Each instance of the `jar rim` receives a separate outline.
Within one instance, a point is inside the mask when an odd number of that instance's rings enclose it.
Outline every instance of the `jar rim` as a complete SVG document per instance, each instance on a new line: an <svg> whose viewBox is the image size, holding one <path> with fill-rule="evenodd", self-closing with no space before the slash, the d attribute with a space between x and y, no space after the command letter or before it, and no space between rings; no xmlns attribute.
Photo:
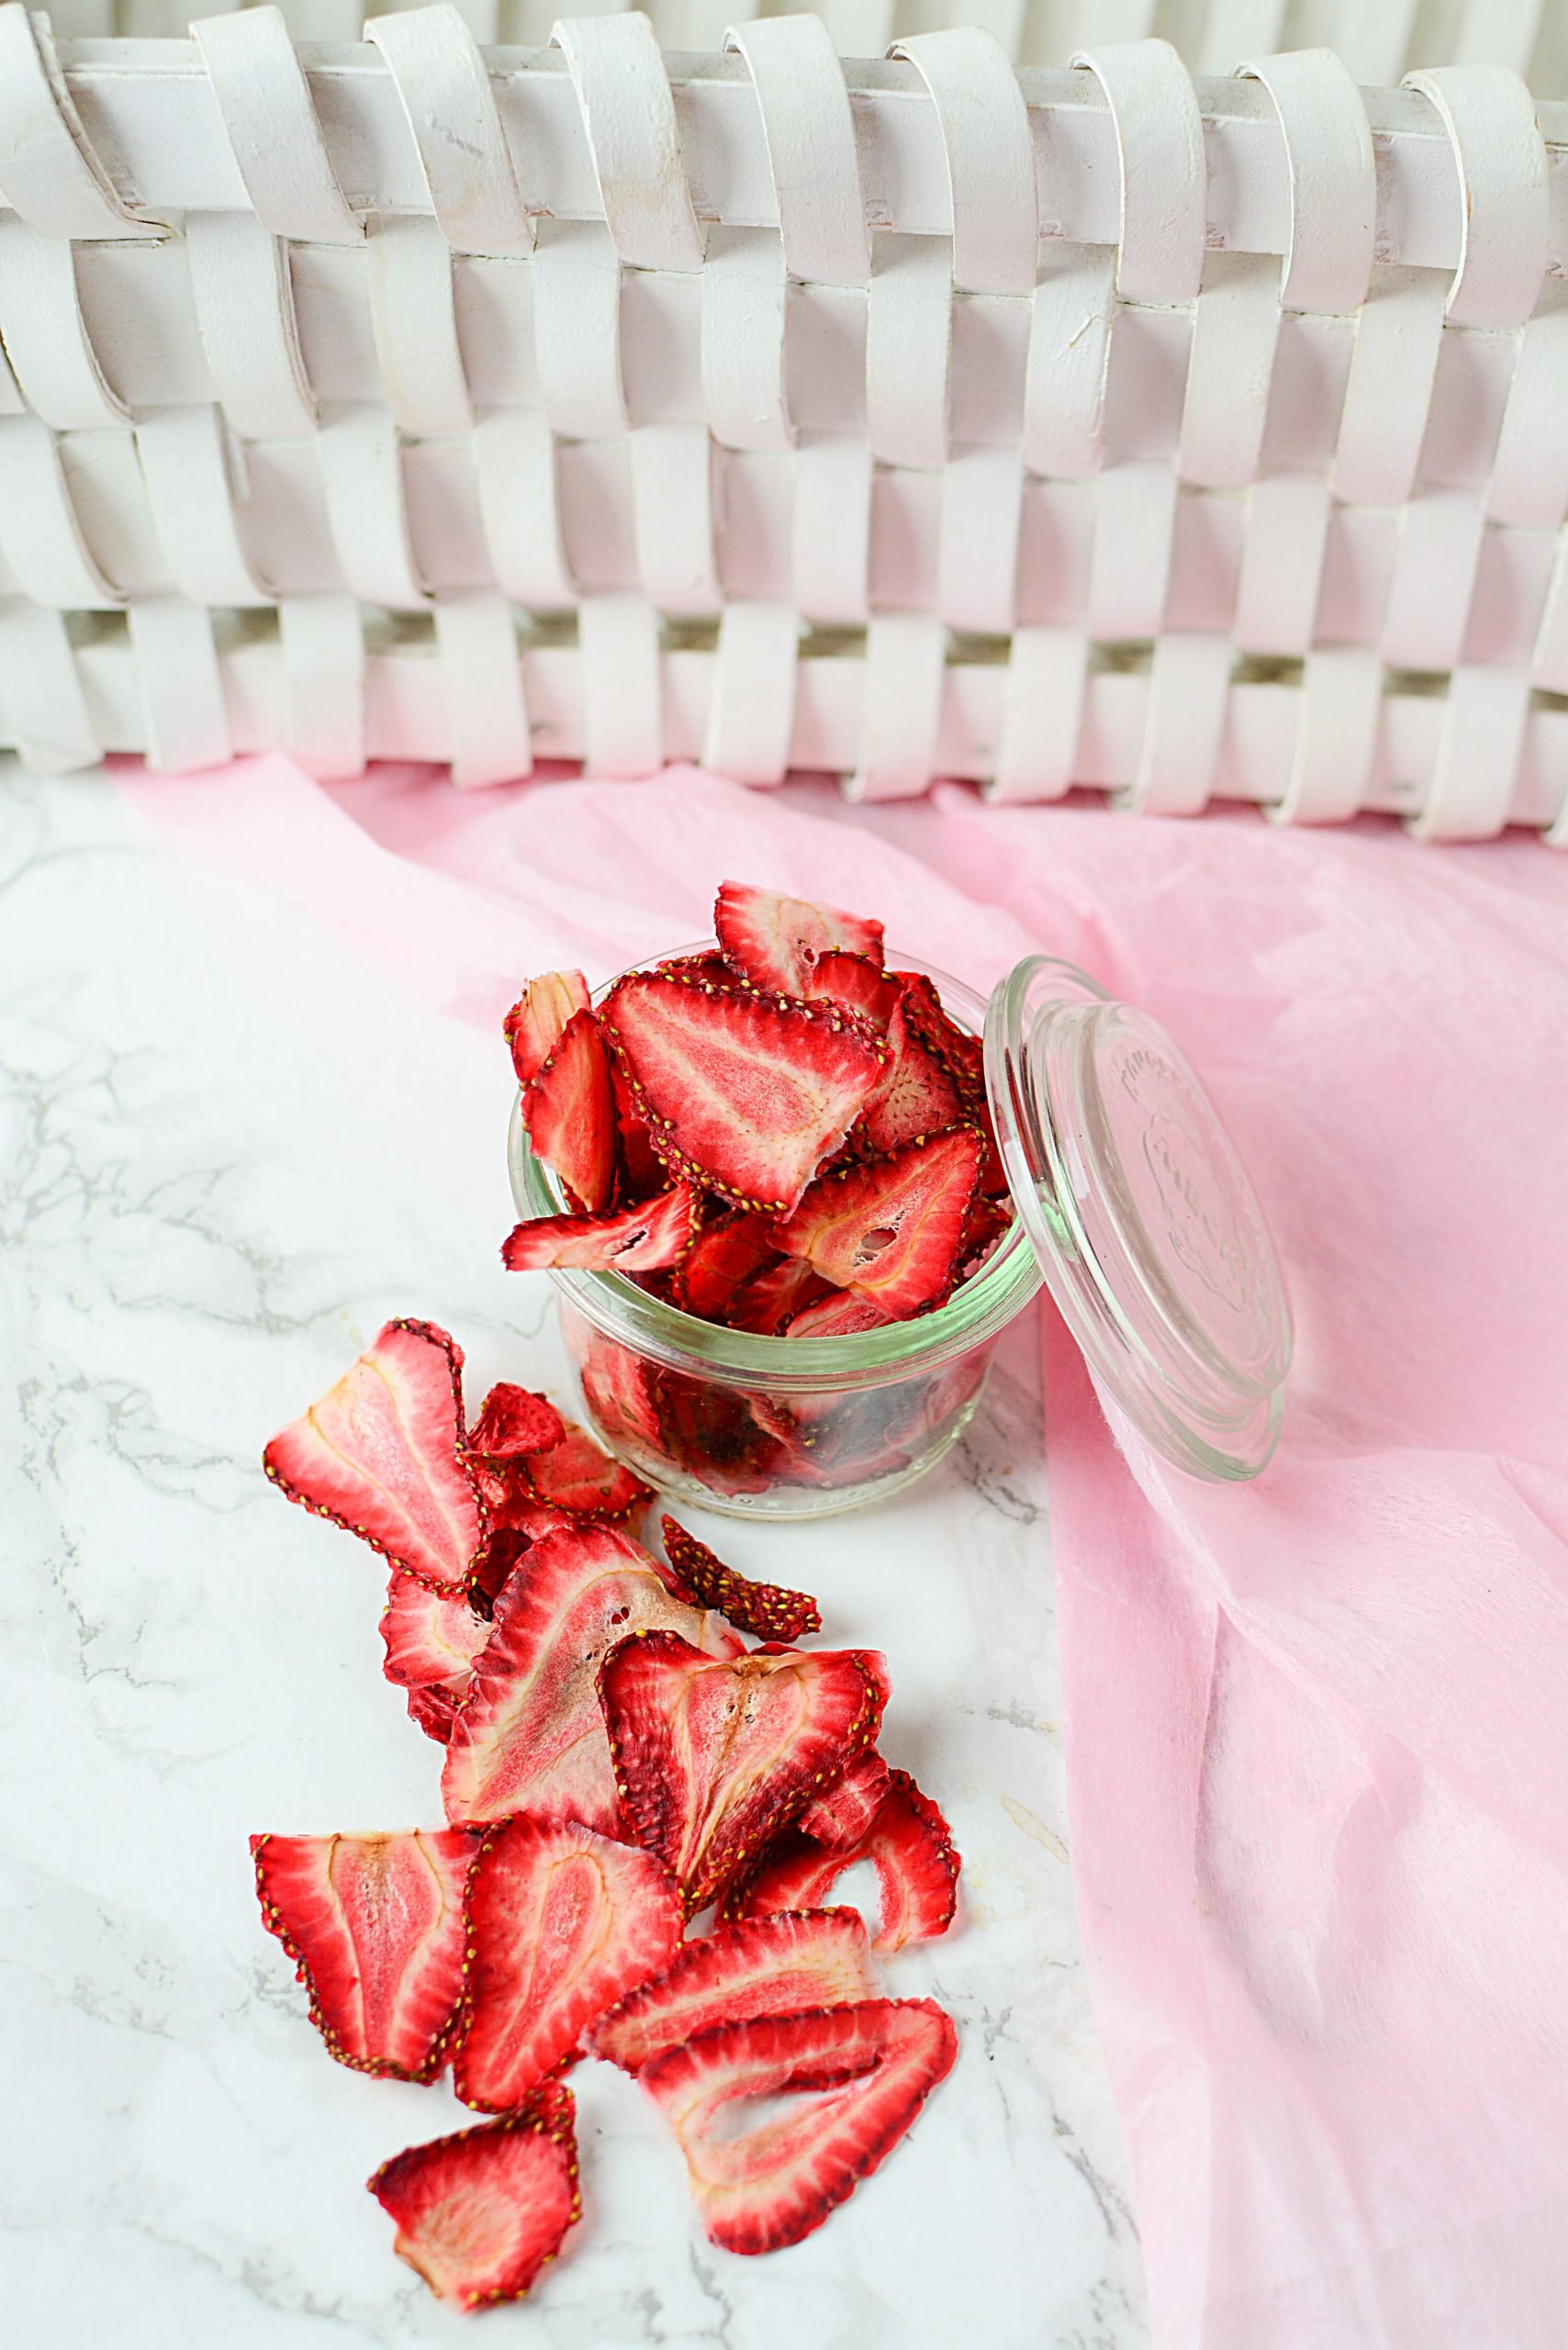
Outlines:
<svg viewBox="0 0 1568 2350"><path fill-rule="evenodd" d="M846 1337L801 1338L736 1331L684 1312L643 1290L622 1274L555 1268L549 1274L558 1292L602 1332L672 1367L728 1385L791 1388L802 1392L879 1385L949 1361L997 1336L1041 1289L1044 1276L1017 1213L984 1267L931 1313ZM512 1105L508 1143L509 1168L517 1212L524 1218L560 1212L562 1196L527 1143L520 1091ZM936 984L950 1015L978 1037L983 1030L986 1002L963 982L913 955L895 954L895 967L922 973ZM633 971L715 948L711 938L629 967ZM618 982L613 979L593 991L597 1002Z"/></svg>

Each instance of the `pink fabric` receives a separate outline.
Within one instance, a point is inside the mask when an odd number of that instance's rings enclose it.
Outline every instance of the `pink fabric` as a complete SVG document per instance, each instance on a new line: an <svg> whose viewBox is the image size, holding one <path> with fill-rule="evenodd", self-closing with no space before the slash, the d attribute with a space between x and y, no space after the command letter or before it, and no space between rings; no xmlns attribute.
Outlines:
<svg viewBox="0 0 1568 2350"><path fill-rule="evenodd" d="M703 932L715 881L732 872L883 914L892 937L983 987L1031 946L1064 953L1164 1019L1206 1077L1267 1201L1292 1283L1300 1339L1281 1453L1255 1486L1219 1490L1191 1483L1114 1436L1054 1315L1046 1326L1048 1435L1076 1885L1098 2016L1134 2163L1158 2343L1182 2350L1560 2350L1568 2319L1568 865L1521 838L1474 850L1418 848L1381 822L1325 834L1273 831L1251 812L1170 824L1085 808L990 811L961 788L850 817L824 785L756 795L686 769L635 787L556 780L464 798L425 771L392 770L328 794L275 758L208 778L126 780L133 800L177 841L308 902L399 967L402 981L467 1018L496 1019L523 972L567 959L596 972Z"/></svg>

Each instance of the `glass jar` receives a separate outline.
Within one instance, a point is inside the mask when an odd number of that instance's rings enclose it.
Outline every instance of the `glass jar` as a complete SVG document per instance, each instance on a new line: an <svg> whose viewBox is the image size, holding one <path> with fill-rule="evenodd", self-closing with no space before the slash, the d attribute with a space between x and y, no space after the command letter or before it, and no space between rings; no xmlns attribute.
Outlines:
<svg viewBox="0 0 1568 2350"><path fill-rule="evenodd" d="M804 1520L875 1505L926 1473L954 1445L978 1406L998 1336L1040 1289L1043 1275L1027 1233L1016 1215L982 1266L940 1309L866 1333L826 1338L775 1337L738 1331L689 1315L617 1274L554 1269L559 1321L587 1422L611 1452L660 1490L708 1509L739 1516ZM508 1143L511 1186L521 1219L557 1214L565 1203L557 1182L529 1148L518 1098ZM891 965L928 975L955 1023L980 1036L987 1006L969 988L912 956L890 956ZM713 951L711 942L678 953Z"/></svg>

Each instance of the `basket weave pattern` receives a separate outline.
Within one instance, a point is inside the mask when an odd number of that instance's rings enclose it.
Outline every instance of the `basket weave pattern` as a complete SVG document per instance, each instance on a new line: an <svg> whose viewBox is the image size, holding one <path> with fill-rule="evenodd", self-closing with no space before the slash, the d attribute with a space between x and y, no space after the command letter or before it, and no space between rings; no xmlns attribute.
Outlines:
<svg viewBox="0 0 1568 2350"><path fill-rule="evenodd" d="M761 783L795 766L837 771L861 797L918 793L938 774L973 778L998 800L1050 800L1081 782L1169 814L1239 796L1304 822L1391 808L1432 839L1484 837L1515 821L1562 839L1568 790L1568 108L1536 104L1506 65L1420 69L1406 90L1364 91L1330 50L1255 57L1245 79L1197 81L1163 39L1099 45L1070 70L1015 72L985 30L911 36L887 63L844 66L818 17L740 22L724 58L663 57L644 17L568 19L548 50L482 52L454 6L378 18L363 45L297 53L275 8L204 19L190 40L60 42L15 0L0 25L0 735L40 769L126 748L177 768L280 744L324 776L382 755L451 760L460 782L518 776L541 755L627 775L686 755Z"/></svg>

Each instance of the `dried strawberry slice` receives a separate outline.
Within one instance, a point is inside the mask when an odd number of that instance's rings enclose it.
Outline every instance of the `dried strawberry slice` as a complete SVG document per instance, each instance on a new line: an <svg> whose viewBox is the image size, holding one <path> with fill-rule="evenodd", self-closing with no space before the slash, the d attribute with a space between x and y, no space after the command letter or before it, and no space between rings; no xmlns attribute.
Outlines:
<svg viewBox="0 0 1568 2350"><path fill-rule="evenodd" d="M885 1669L879 1657L862 1651L804 1653L771 1647L718 1662L672 1631L650 1630L621 1641L599 1670L599 1692L622 1796L622 1828L662 1859L682 1885L694 1912L722 1889L740 1865L788 1824L819 1785L836 1775L876 1739L884 1704Z"/></svg>
<svg viewBox="0 0 1568 2350"><path fill-rule="evenodd" d="M588 1007L591 996L581 971L549 972L525 983L520 999L506 1016L503 1025L520 1086L527 1086L537 1074L574 1015Z"/></svg>
<svg viewBox="0 0 1568 2350"><path fill-rule="evenodd" d="M960 1027L947 1013L934 981L924 973L899 972L891 975L902 984L904 1018L911 1032L942 1065L971 1111L985 1098L983 1040Z"/></svg>
<svg viewBox="0 0 1568 2350"><path fill-rule="evenodd" d="M722 1216L700 1232L678 1268L676 1283L679 1303L688 1313L710 1320L724 1320L739 1286L762 1269L779 1260L768 1221L762 1216L738 1212Z"/></svg>
<svg viewBox="0 0 1568 2350"><path fill-rule="evenodd" d="M409 1718L431 1740L443 1744L450 1740L461 1693L451 1684L426 1684L406 1690L406 1704Z"/></svg>
<svg viewBox="0 0 1568 2350"><path fill-rule="evenodd" d="M566 1426L558 1410L546 1396L510 1382L499 1382L490 1389L477 1422L469 1429L467 1440L469 1451L495 1459L543 1451L562 1441Z"/></svg>
<svg viewBox="0 0 1568 2350"><path fill-rule="evenodd" d="M740 1643L717 1622L674 1595L658 1563L625 1535L602 1526L574 1526L535 1543L497 1598L490 1639L474 1664L471 1687L457 1713L443 1770L442 1793L448 1818L454 1822L484 1822L524 1808L543 1820L578 1819L590 1828L612 1833L619 1817L616 1783L595 1684L599 1663L629 1630L655 1626L678 1631L711 1657L732 1654Z"/></svg>
<svg viewBox="0 0 1568 2350"><path fill-rule="evenodd" d="M401 1317L389 1322L336 1384L268 1443L263 1457L267 1476L289 1498L353 1532L390 1562L433 1588L460 1595L481 1561L487 1530L486 1516L463 1451L462 1350L434 1324Z"/></svg>
<svg viewBox="0 0 1568 2350"><path fill-rule="evenodd" d="M475 1852L474 1840L458 1830L319 1837L257 1836L250 1840L263 1922L288 1952L309 1995L311 2013L330 2053L344 2065L372 2074L428 2082L440 2069L462 1998L465 1937L463 1917L464 1887Z"/></svg>
<svg viewBox="0 0 1568 2350"><path fill-rule="evenodd" d="M859 1844L871 1828L892 1786L892 1775L879 1753L872 1750L807 1805L797 1818L796 1829L829 1852L844 1852Z"/></svg>
<svg viewBox="0 0 1568 2350"><path fill-rule="evenodd" d="M729 1926L682 1946L666 1971L624 1998L596 2027L588 2042L594 2053L634 2075L649 2060L721 2024L793 2014L867 1999L878 1992L864 1921L855 1909L842 1908L759 1919Z"/></svg>
<svg viewBox="0 0 1568 2350"><path fill-rule="evenodd" d="M904 1772L892 1771L890 1788L865 1834L854 1845L828 1851L797 1834L781 1841L776 1852L766 1855L732 1897L731 1915L747 1918L821 1905L840 1875L861 1859L873 1862L878 1878L882 1919L872 1947L886 1953L946 1932L956 1913L959 1859L942 1813Z"/></svg>
<svg viewBox="0 0 1568 2350"><path fill-rule="evenodd" d="M631 1349L596 1331L589 1335L588 1350L580 1373L585 1399L598 1425L611 1440L629 1441L660 1449L662 1439L644 1360Z"/></svg>
<svg viewBox="0 0 1568 2350"><path fill-rule="evenodd" d="M424 2278L435 2297L465 2311L522 2298L581 2214L573 2095L564 2084L552 2080L505 2119L408 2149L381 2166L366 2185L397 2224L396 2252Z"/></svg>
<svg viewBox="0 0 1568 2350"><path fill-rule="evenodd" d="M810 998L830 1000L863 1014L885 1034L894 1010L903 993L902 982L883 970L879 958L842 950L823 954L816 963L806 986L800 991Z"/></svg>
<svg viewBox="0 0 1568 2350"><path fill-rule="evenodd" d="M796 2243L812 2232L891 2151L955 2060L958 2042L950 2018L931 2001L871 1999L796 2015L722 2025L646 2063L638 2076L664 2112L686 2158L698 2210L711 2242L736 2254L757 2255ZM822 2094L739 2135L724 2128L732 2102L815 2090Z"/></svg>
<svg viewBox="0 0 1568 2350"><path fill-rule="evenodd" d="M715 909L715 933L727 963L756 985L793 996L806 995L817 966L823 957L846 952L872 958L879 969L884 947L881 923L803 900L727 880L721 885Z"/></svg>
<svg viewBox="0 0 1568 2350"><path fill-rule="evenodd" d="M620 1169L616 1196L623 1205L645 1200L668 1189L669 1174L653 1150L648 1125L637 1109L632 1087L618 1060L611 1054L610 1067L619 1140Z"/></svg>
<svg viewBox="0 0 1568 2350"><path fill-rule="evenodd" d="M391 1575L379 1628L386 1652L383 1670L387 1680L409 1690L433 1684L465 1686L474 1658L488 1639L489 1626L465 1598L438 1594L398 1569Z"/></svg>
<svg viewBox="0 0 1568 2350"><path fill-rule="evenodd" d="M547 1451L530 1457L524 1468L538 1503L574 1518L610 1521L622 1520L652 1498L652 1489L622 1464L610 1457L584 1428L568 1421L561 1441Z"/></svg>
<svg viewBox="0 0 1568 2350"><path fill-rule="evenodd" d="M464 2101L482 2110L507 2111L577 2052L585 2031L630 1990L666 1966L680 1940L684 1912L678 1886L652 1854L596 1835L574 1820L553 1825L521 1816L507 1820L485 1838L468 1886L469 1964L466 2021L453 2053L454 2087Z"/></svg>
<svg viewBox="0 0 1568 2350"><path fill-rule="evenodd" d="M631 1079L655 1151L677 1172L700 1181L743 1207L776 1214L792 1207L822 1160L841 1140L879 1074L886 1049L868 1024L829 1005L784 1002L748 992L703 990L675 978L643 973L619 984L604 1008L605 1028Z"/></svg>
<svg viewBox="0 0 1568 2350"><path fill-rule="evenodd" d="M973 1126L959 1125L858 1167L826 1176L811 1187L794 1214L776 1229L779 1248L802 1258L834 1285L870 1298L891 1318L903 1318L943 1302L952 1287L983 1156L983 1142Z"/></svg>
<svg viewBox="0 0 1568 2350"><path fill-rule="evenodd" d="M789 1643L821 1629L822 1618L817 1603L809 1595L782 1586L751 1581L726 1566L711 1549L666 1514L659 1520L666 1554L678 1578L697 1605L716 1609L737 1628L763 1639Z"/></svg>
<svg viewBox="0 0 1568 2350"><path fill-rule="evenodd" d="M803 1309L790 1321L783 1335L792 1337L838 1337L857 1335L887 1325L890 1317L873 1301L848 1291L830 1291L827 1294Z"/></svg>
<svg viewBox="0 0 1568 2350"><path fill-rule="evenodd" d="M617 1170L618 1133L608 1052L593 1012L576 1012L523 1096L523 1116L533 1153L556 1173L582 1211L596 1217L608 1211L613 1195Z"/></svg>
<svg viewBox="0 0 1568 2350"><path fill-rule="evenodd" d="M648 1378L666 1454L709 1490L726 1497L763 1492L787 1472L792 1454L792 1435L763 1395L652 1366Z"/></svg>
<svg viewBox="0 0 1568 2350"><path fill-rule="evenodd" d="M563 1268L629 1273L677 1264L689 1245L696 1224L696 1195L691 1184L683 1181L658 1196L602 1215L559 1214L519 1223L502 1246L502 1261L510 1270Z"/></svg>
<svg viewBox="0 0 1568 2350"><path fill-rule="evenodd" d="M829 1284L802 1259L779 1259L745 1281L734 1295L728 1318L731 1327L758 1335L778 1336L785 1332L797 1315L832 1292Z"/></svg>
<svg viewBox="0 0 1568 2350"><path fill-rule="evenodd" d="M888 1153L916 1138L931 1136L966 1115L964 1100L939 1059L920 1041L911 1026L905 1001L901 999L890 1020L887 1032L891 1058L866 1104L861 1122L867 1142L874 1152Z"/></svg>

